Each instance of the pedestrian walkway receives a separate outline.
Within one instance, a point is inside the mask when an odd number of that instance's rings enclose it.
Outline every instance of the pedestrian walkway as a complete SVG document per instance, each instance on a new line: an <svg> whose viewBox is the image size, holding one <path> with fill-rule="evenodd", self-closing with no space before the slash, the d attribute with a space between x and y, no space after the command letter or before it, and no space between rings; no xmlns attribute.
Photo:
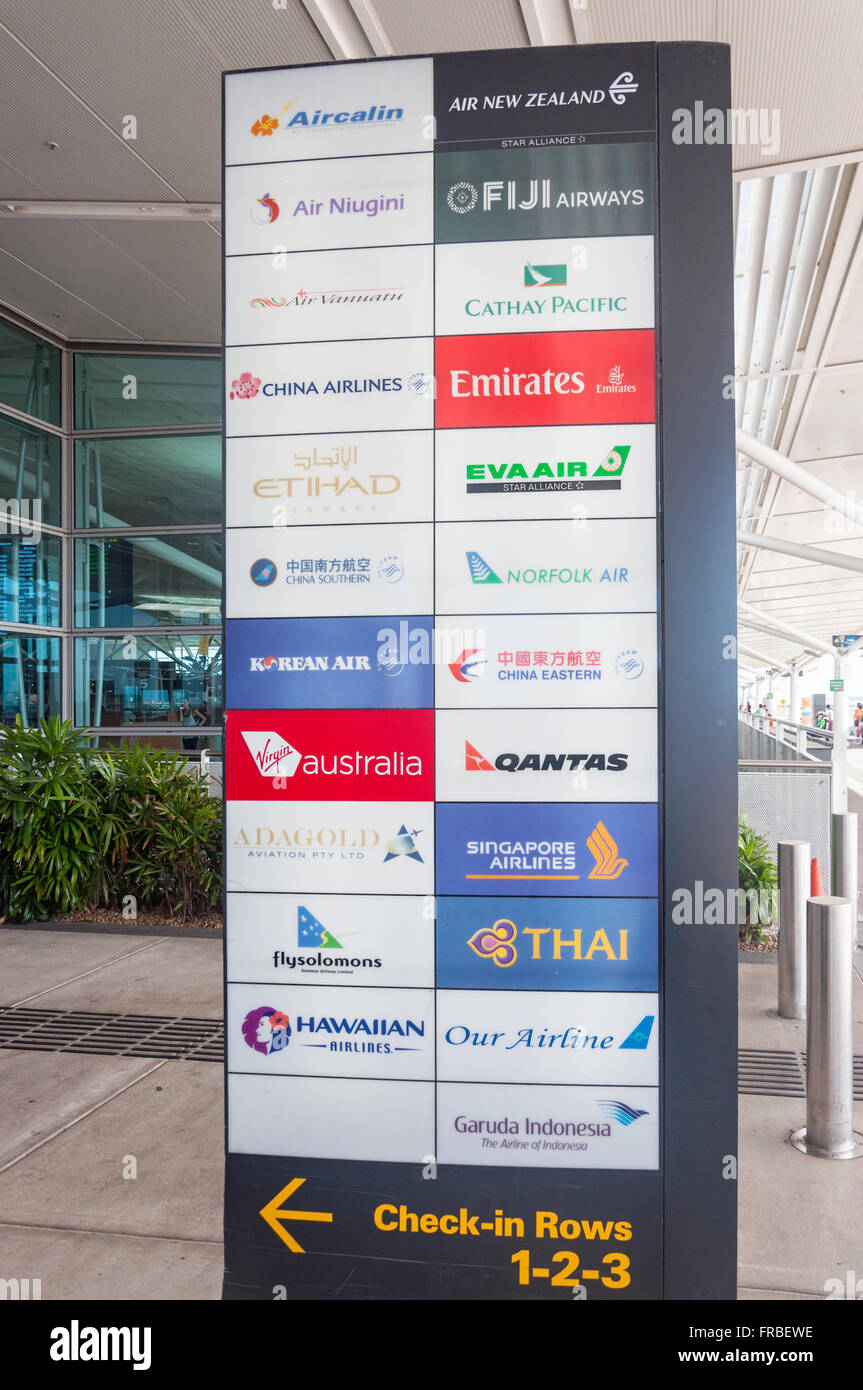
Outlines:
<svg viewBox="0 0 863 1390"><path fill-rule="evenodd" d="M0 1040L15 1046L0 1046L0 1278L40 1279L43 1299L219 1299L222 1273L223 1067L190 1055L210 1048L222 1007L222 941L0 928ZM805 1051L805 1023L776 1018L776 964L766 960L740 965L743 1086L763 1093L740 1095L739 1194L739 1281L742 1300L824 1298L826 1280L863 1276L863 1162L829 1162L804 1157L784 1141L805 1119L800 1055ZM855 981L855 1053L863 1055L863 983L859 965ZM856 1105L857 1126L863 1130L863 1104Z"/></svg>

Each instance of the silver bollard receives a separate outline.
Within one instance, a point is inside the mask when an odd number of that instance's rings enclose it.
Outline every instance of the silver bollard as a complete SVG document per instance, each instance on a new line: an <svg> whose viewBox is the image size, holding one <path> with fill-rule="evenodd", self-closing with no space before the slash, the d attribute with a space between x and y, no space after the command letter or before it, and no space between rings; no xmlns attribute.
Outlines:
<svg viewBox="0 0 863 1390"><path fill-rule="evenodd" d="M802 1019L806 1017L806 906L809 893L811 850L809 842L798 840L787 840L778 842L779 935L778 944L778 1013L780 1017Z"/></svg>
<svg viewBox="0 0 863 1390"><path fill-rule="evenodd" d="M852 949L858 945L858 813L832 814L831 839L831 888L835 895L850 900L853 910Z"/></svg>
<svg viewBox="0 0 863 1390"><path fill-rule="evenodd" d="M852 909L849 900L831 896L810 898L807 903L807 1077L806 1126L790 1135L792 1145L808 1155L832 1159L849 1159L863 1155L863 1145L853 1131L853 1108Z"/></svg>

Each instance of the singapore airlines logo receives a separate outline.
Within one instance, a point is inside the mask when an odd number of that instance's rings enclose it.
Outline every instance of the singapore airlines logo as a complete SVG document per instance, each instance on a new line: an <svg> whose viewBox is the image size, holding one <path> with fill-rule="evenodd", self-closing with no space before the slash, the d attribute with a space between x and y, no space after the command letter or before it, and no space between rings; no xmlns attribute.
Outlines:
<svg viewBox="0 0 863 1390"><path fill-rule="evenodd" d="M616 880L628 865L628 861L618 857L618 845L600 820L586 843L594 858L595 864L588 877L595 880L610 881Z"/></svg>
<svg viewBox="0 0 863 1390"><path fill-rule="evenodd" d="M261 776L265 777L284 776L294 776L301 759L302 754L275 732L243 732L242 736Z"/></svg>

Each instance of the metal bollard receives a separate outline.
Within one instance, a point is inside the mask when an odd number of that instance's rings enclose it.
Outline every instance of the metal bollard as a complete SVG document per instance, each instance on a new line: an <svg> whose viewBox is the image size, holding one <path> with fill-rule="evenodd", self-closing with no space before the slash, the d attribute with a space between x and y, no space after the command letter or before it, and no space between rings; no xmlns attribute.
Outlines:
<svg viewBox="0 0 863 1390"><path fill-rule="evenodd" d="M787 840L778 842L779 931L778 950L778 1013L780 1017L802 1019L806 1017L806 907L809 889L811 848L809 843L801 840Z"/></svg>
<svg viewBox="0 0 863 1390"><path fill-rule="evenodd" d="M810 898L807 903L807 1079L806 1126L790 1135L790 1142L805 1154L830 1159L849 1159L863 1155L863 1145L853 1131L853 1109L852 910L849 900L831 896Z"/></svg>
<svg viewBox="0 0 863 1390"><path fill-rule="evenodd" d="M858 813L847 812L832 814L831 837L831 888L835 895L850 900L853 909L852 948L858 945Z"/></svg>

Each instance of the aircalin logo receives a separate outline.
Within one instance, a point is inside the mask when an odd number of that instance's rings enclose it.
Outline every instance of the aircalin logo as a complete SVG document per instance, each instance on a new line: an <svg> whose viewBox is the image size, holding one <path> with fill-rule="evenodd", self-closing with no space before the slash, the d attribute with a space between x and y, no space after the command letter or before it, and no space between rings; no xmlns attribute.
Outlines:
<svg viewBox="0 0 863 1390"><path fill-rule="evenodd" d="M296 100L291 100L278 110L276 115L264 114L255 121L250 129L253 136L270 137L275 133L285 134L297 129L302 130L342 127L355 128L373 123L385 123L400 122L403 118L403 108L374 104L367 108L355 110L325 111L322 107L311 110L297 107Z"/></svg>
<svg viewBox="0 0 863 1390"><path fill-rule="evenodd" d="M621 490L623 473L631 449L631 445L618 445L613 448L588 477L589 464L585 461L568 460L544 461L528 464L519 461L483 464L465 464L465 490L467 494L517 494L571 491Z"/></svg>
<svg viewBox="0 0 863 1390"><path fill-rule="evenodd" d="M544 772L621 771L626 769L629 755L625 753L521 753L509 752L498 754L492 763L471 744L465 740L465 767L467 771L503 771L512 773L527 771Z"/></svg>

